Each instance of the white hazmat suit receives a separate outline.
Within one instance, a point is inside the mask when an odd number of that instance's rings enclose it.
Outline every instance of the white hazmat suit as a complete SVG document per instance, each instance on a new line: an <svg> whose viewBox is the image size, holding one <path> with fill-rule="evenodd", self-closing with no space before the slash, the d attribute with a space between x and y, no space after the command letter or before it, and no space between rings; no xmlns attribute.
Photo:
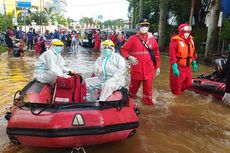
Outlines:
<svg viewBox="0 0 230 153"><path fill-rule="evenodd" d="M94 89L101 89L101 91L99 99L101 101L106 101L111 94L115 91L125 86L125 75L124 75L126 71L124 58L118 54L114 52L114 47L111 51L107 50L107 52L112 52L107 55L104 54L105 50L102 49L102 54L98 58L95 63L94 73L96 74L96 77L88 78L85 81L87 86L88 94L96 94ZM97 96L95 95L89 95L87 99L87 101L95 101L97 100Z"/></svg>
<svg viewBox="0 0 230 153"><path fill-rule="evenodd" d="M46 83L53 84L56 82L56 79L58 76L67 78L70 76L64 73L70 72L70 69L65 66L64 67L65 61L61 55L61 49L57 47L61 47L59 46L52 45L51 48L47 51L42 54L38 59L35 64L35 67L34 78L38 81L42 83ZM52 44L52 42L50 43Z"/></svg>

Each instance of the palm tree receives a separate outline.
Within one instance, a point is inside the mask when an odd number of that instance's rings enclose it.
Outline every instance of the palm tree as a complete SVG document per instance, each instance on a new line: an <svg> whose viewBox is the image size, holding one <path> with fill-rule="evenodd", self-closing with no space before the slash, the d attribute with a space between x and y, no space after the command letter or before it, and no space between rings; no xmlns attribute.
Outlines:
<svg viewBox="0 0 230 153"><path fill-rule="evenodd" d="M56 8L53 7L49 7L51 8L44 8L44 12L43 10L44 15L47 17L48 23L49 21L53 23L55 22L55 20L53 15L54 13L54 9Z"/></svg>
<svg viewBox="0 0 230 153"><path fill-rule="evenodd" d="M73 19L69 18L66 19L67 25L70 29L71 28L73 27L70 27L74 21Z"/></svg>

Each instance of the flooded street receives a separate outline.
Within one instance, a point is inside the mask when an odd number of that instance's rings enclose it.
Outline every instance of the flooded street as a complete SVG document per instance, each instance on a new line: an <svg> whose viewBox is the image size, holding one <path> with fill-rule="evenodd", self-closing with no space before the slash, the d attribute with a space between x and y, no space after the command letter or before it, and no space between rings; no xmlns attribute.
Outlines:
<svg viewBox="0 0 230 153"><path fill-rule="evenodd" d="M184 92L181 96L177 97L171 94L169 87L169 72L168 57L161 55L161 73L154 81L154 89L153 96L155 100L155 106L144 106L139 99L135 100L138 107L141 111L139 118L140 125L135 136L129 139L123 141L87 147L85 149L87 153L117 153L226 153L230 152L230 108L222 104L221 102L209 97L202 96L189 91ZM7 55L3 54L0 57L0 131L0 153L69 153L71 149L57 149L35 148L16 146L11 144L5 132L7 123L4 117L6 111L11 106L14 93L18 90L23 88L33 77L34 64L36 59L33 57L27 56L22 59L13 57L8 58ZM98 55L92 54L82 47L77 53L66 54L65 58L69 66L78 72L86 76L90 75L92 71L94 63ZM193 76L197 76L201 73L208 73L212 71L212 68L207 66L199 65L199 72ZM142 90L139 90L139 95L141 98Z"/></svg>

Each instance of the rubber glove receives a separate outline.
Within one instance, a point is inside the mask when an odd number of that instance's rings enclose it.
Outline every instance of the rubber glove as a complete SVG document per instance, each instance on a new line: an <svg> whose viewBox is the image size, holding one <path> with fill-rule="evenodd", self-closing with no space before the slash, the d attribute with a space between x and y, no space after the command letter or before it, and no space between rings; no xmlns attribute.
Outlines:
<svg viewBox="0 0 230 153"><path fill-rule="evenodd" d="M136 65L138 64L138 60L133 56L129 56L128 59L131 63L131 64Z"/></svg>
<svg viewBox="0 0 230 153"><path fill-rule="evenodd" d="M193 68L193 72L197 72L198 70L198 66L196 60L193 60L192 63Z"/></svg>
<svg viewBox="0 0 230 153"><path fill-rule="evenodd" d="M69 71L69 74L72 75L76 75L77 73L77 72L73 70L74 71Z"/></svg>
<svg viewBox="0 0 230 153"><path fill-rule="evenodd" d="M230 93L225 93L223 98L222 99L222 100L226 105L230 106Z"/></svg>
<svg viewBox="0 0 230 153"><path fill-rule="evenodd" d="M155 72L155 76L158 76L160 73L160 68L157 68Z"/></svg>
<svg viewBox="0 0 230 153"><path fill-rule="evenodd" d="M177 63L176 63L172 64L173 75L174 74L176 76L180 76L180 74Z"/></svg>
<svg viewBox="0 0 230 153"><path fill-rule="evenodd" d="M62 77L65 78L69 78L70 76L71 75L63 74Z"/></svg>

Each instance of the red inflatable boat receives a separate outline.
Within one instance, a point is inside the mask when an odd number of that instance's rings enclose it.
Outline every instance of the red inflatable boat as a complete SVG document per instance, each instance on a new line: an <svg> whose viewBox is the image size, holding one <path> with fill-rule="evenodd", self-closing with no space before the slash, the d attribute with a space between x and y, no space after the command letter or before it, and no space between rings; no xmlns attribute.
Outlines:
<svg viewBox="0 0 230 153"><path fill-rule="evenodd" d="M129 98L127 90L123 89L115 92L111 95L107 101L91 102L84 102L84 85L81 80L79 83L75 77L73 85L70 81L58 81L61 82L54 90L55 96L52 96L50 88L47 84L42 84L35 81L30 82L23 90L16 92L14 99L14 104L9 112L6 113L5 117L8 121L7 129L6 131L10 140L16 144L20 144L24 146L45 147L61 148L86 146L121 140L126 139L134 135L138 126L138 120L137 116L139 112L137 108L135 108L133 101ZM72 87L77 87L77 89L72 90ZM71 94L67 93L71 90ZM64 96L60 95L62 92Z"/></svg>
<svg viewBox="0 0 230 153"><path fill-rule="evenodd" d="M207 95L211 95L217 99L222 100L223 97L225 92L225 84L224 82L220 82L214 81L204 78L193 78L192 80L192 84L191 88L188 89L190 90L200 94L207 96Z"/></svg>

